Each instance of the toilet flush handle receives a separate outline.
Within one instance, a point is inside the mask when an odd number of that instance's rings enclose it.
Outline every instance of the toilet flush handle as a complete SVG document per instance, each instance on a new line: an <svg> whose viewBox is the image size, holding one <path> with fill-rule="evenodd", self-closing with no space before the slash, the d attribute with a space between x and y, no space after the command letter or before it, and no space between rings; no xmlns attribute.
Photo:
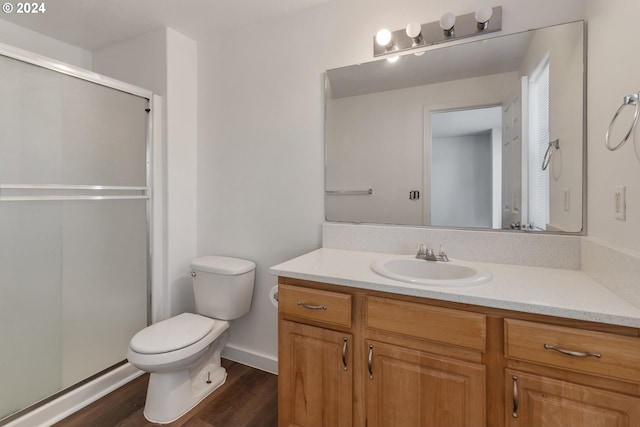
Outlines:
<svg viewBox="0 0 640 427"><path fill-rule="evenodd" d="M196 275L196 272L191 270L190 272L189 270L189 274L192 276L190 277L196 277L197 273Z"/></svg>

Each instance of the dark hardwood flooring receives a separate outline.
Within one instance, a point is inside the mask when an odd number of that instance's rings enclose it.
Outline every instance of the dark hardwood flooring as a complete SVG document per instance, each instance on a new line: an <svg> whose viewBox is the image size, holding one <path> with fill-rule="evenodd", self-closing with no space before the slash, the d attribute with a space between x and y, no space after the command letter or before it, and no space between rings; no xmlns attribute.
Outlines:
<svg viewBox="0 0 640 427"><path fill-rule="evenodd" d="M277 427L277 376L237 363L223 359L222 364L227 370L227 379L224 385L219 388L188 413L175 422L164 425L174 427L180 426L191 427ZM148 422L143 415L148 379L147 373L54 425L56 427L140 427L158 425Z"/></svg>

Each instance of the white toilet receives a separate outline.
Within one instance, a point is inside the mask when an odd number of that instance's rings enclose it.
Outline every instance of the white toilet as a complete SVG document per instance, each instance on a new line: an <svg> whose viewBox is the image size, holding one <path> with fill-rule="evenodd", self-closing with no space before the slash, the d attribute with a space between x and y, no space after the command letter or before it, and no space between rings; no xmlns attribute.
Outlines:
<svg viewBox="0 0 640 427"><path fill-rule="evenodd" d="M139 332L131 339L127 355L129 362L139 369L150 373L144 415L149 422L165 424L176 420L195 406L208 395L226 381L226 371L220 364L220 354L226 344L229 321L241 317L249 311L252 299L256 264L252 262L236 258L216 256L206 256L191 261L191 269L197 314L184 313L152 325Z"/></svg>

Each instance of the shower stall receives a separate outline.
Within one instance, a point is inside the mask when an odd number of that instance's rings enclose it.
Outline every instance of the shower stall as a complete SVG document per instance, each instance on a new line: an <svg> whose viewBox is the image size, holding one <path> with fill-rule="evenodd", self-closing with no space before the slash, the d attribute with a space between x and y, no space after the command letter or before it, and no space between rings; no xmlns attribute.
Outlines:
<svg viewBox="0 0 640 427"><path fill-rule="evenodd" d="M100 374L124 363L129 339L148 324L150 297L150 269L151 137L150 92L13 48L0 44L0 425Z"/></svg>

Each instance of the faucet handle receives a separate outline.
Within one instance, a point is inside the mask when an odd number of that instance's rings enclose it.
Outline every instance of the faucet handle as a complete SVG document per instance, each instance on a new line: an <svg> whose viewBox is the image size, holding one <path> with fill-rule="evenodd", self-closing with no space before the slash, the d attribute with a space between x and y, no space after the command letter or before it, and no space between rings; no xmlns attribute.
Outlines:
<svg viewBox="0 0 640 427"><path fill-rule="evenodd" d="M417 258L421 258L425 256L426 256L427 251L424 244L422 243L421 242L418 246L416 257Z"/></svg>
<svg viewBox="0 0 640 427"><path fill-rule="evenodd" d="M441 243L438 256L438 260L446 262L449 261L448 257L443 245Z"/></svg>

